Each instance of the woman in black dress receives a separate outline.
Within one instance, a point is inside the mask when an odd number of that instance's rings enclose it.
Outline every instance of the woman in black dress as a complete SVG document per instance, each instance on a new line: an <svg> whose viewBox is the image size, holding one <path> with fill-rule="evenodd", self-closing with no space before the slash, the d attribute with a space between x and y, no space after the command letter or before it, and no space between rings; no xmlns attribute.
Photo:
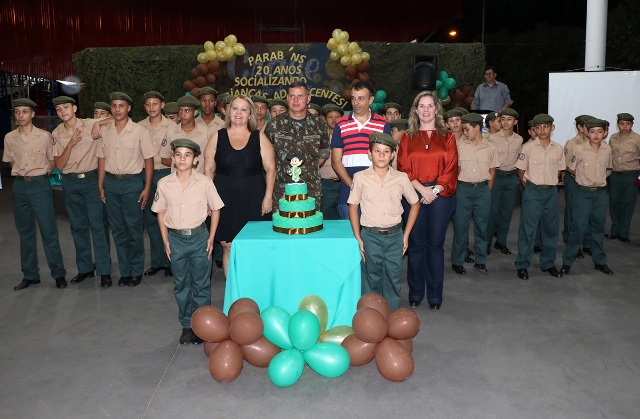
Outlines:
<svg viewBox="0 0 640 419"><path fill-rule="evenodd" d="M217 190L225 205L221 210L219 224L215 238L221 243L223 250L223 269L226 277L232 241L248 221L269 221L273 207L272 196L276 173L273 146L266 136L258 130L254 104L248 96L238 95L231 102L225 120L225 127L212 135L205 149L205 174L212 177Z"/></svg>

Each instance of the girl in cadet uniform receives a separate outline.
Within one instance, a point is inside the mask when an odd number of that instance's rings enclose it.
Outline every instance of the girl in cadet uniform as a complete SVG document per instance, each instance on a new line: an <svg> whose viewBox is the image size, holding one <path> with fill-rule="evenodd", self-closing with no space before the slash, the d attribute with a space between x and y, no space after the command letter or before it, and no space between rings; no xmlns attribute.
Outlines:
<svg viewBox="0 0 640 419"><path fill-rule="evenodd" d="M179 320L183 328L180 340L181 344L193 343L197 344L203 342L191 330L191 317L194 311L202 306L209 305L211 301L210 279L211 267L211 257L213 249L215 232L218 225L220 210L224 205L217 192L210 178L193 170L197 163L201 150L198 144L188 139L176 139L171 144L173 152L173 161L176 171L170 175L160 179L151 209L158 214L158 220L166 254L170 261L175 283L174 292L179 310ZM205 220L211 214L211 231L207 231Z"/></svg>

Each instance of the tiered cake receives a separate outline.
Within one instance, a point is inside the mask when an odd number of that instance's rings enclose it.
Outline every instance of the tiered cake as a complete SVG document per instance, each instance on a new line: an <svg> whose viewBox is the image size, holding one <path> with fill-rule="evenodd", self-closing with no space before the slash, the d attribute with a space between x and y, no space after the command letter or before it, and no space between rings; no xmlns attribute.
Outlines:
<svg viewBox="0 0 640 419"><path fill-rule="evenodd" d="M322 230L323 226L323 216L322 212L316 210L316 199L308 197L307 187L307 183L287 183L285 186L285 196L279 199L279 212L272 215L273 230L282 233L290 235L295 234L306 234Z"/></svg>

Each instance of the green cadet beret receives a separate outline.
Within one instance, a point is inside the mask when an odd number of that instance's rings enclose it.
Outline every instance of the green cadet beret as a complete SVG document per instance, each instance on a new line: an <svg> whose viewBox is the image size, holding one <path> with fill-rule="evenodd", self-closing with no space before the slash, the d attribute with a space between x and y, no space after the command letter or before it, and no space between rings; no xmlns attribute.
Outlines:
<svg viewBox="0 0 640 419"><path fill-rule="evenodd" d="M377 143L385 145L391 147L394 151L397 147L396 143L390 135L384 133L378 132L374 132L369 135L369 139L370 143Z"/></svg>
<svg viewBox="0 0 640 419"><path fill-rule="evenodd" d="M284 106L284 107L288 108L288 104L285 100L281 99L271 99L269 102L269 107L276 105Z"/></svg>
<svg viewBox="0 0 640 419"><path fill-rule="evenodd" d="M13 107L26 106L30 107L34 109L35 109L37 105L36 104L35 102L28 98L18 98L11 101Z"/></svg>
<svg viewBox="0 0 640 419"><path fill-rule="evenodd" d="M201 96L207 94L211 94L215 96L218 96L218 91L210 87L202 87L204 88L200 88L198 92L200 97Z"/></svg>
<svg viewBox="0 0 640 419"><path fill-rule="evenodd" d="M480 115L476 113L468 113L466 114L461 116L461 122L464 123L477 123L481 124L483 121L483 117Z"/></svg>
<svg viewBox="0 0 640 419"><path fill-rule="evenodd" d="M313 103L309 103L308 108L316 110L319 114L322 114L322 109L319 104Z"/></svg>
<svg viewBox="0 0 640 419"><path fill-rule="evenodd" d="M518 112L511 108L505 108L501 110L501 115L504 116L512 116L510 117L518 118L519 116Z"/></svg>
<svg viewBox="0 0 640 419"><path fill-rule="evenodd" d="M251 99L254 103L264 103L268 105L269 102L268 101L266 98L266 97L259 95L255 95L251 97Z"/></svg>
<svg viewBox="0 0 640 419"><path fill-rule="evenodd" d="M171 147L175 152L175 149L182 147L188 148L194 151L196 155L199 155L201 151L199 145L193 141L189 139L188 139L180 138L182 139L177 139L171 142Z"/></svg>
<svg viewBox="0 0 640 419"><path fill-rule="evenodd" d="M72 98L67 96L59 96L51 100L54 106L58 105L70 103L75 105L76 103L75 99Z"/></svg>
<svg viewBox="0 0 640 419"><path fill-rule="evenodd" d="M456 108L452 108L458 110L463 113L461 114L463 115L470 113L468 112L470 111L463 107L454 107Z"/></svg>
<svg viewBox="0 0 640 419"><path fill-rule="evenodd" d="M585 122L585 126L586 125L588 129L596 127L602 127L606 129L608 129L609 125L609 122L605 120L596 118L592 118L586 121Z"/></svg>
<svg viewBox="0 0 640 419"><path fill-rule="evenodd" d="M182 107L187 106L196 108L200 106L200 102L194 96L188 95L187 95L180 97L177 101L177 105L178 107Z"/></svg>
<svg viewBox="0 0 640 419"><path fill-rule="evenodd" d="M165 101L165 97L160 93L156 91L149 91L145 93L144 94L143 96L145 100L151 98L156 98L162 101L163 102Z"/></svg>
<svg viewBox="0 0 640 419"><path fill-rule="evenodd" d="M593 118L592 116L588 115L580 115L575 118L575 122L580 125L584 125L585 122L589 119Z"/></svg>
<svg viewBox="0 0 640 419"><path fill-rule="evenodd" d="M488 121L492 121L500 117L502 113L498 112L489 112L485 117L485 121L490 122Z"/></svg>
<svg viewBox="0 0 640 419"><path fill-rule="evenodd" d="M93 109L101 109L109 112L111 111L111 107L108 103L100 101L94 103Z"/></svg>
<svg viewBox="0 0 640 419"><path fill-rule="evenodd" d="M111 101L116 100L122 100L127 101L130 105L133 102L130 96L123 92L113 92L111 93L110 94L110 99Z"/></svg>
<svg viewBox="0 0 640 419"><path fill-rule="evenodd" d="M628 113L619 113L621 114L617 114L617 121L628 121L632 122L634 121L634 117L630 114Z"/></svg>
<svg viewBox="0 0 640 419"><path fill-rule="evenodd" d="M554 121L553 117L547 114L539 114L534 117L532 121L534 126L553 123Z"/></svg>
<svg viewBox="0 0 640 419"><path fill-rule="evenodd" d="M164 109L163 109L165 114L178 114L179 112L178 106L177 102L168 102L167 104L166 102Z"/></svg>
<svg viewBox="0 0 640 419"><path fill-rule="evenodd" d="M534 123L533 120L529 120L528 122L528 126L529 128L533 128L534 127Z"/></svg>
<svg viewBox="0 0 640 419"><path fill-rule="evenodd" d="M399 130L404 130L408 129L408 119L397 119L390 122L389 123L389 124L391 128L396 128Z"/></svg>
<svg viewBox="0 0 640 419"><path fill-rule="evenodd" d="M464 115L460 110L456 109L452 109L446 112L445 111L444 117L445 123L449 118L456 117L460 117Z"/></svg>
<svg viewBox="0 0 640 419"><path fill-rule="evenodd" d="M231 103L236 97L235 95L229 95L229 94L220 99L220 100L224 102L225 105L227 105Z"/></svg>
<svg viewBox="0 0 640 419"><path fill-rule="evenodd" d="M325 116L330 112L335 111L335 112L339 112L341 116L343 113L343 109L337 105L333 104L334 103L330 103L325 105L322 107L322 115Z"/></svg>
<svg viewBox="0 0 640 419"><path fill-rule="evenodd" d="M397 109L400 113L402 112L402 108L400 104L393 102L387 102L389 103L385 103L384 111L385 109L385 111L391 108L393 108Z"/></svg>

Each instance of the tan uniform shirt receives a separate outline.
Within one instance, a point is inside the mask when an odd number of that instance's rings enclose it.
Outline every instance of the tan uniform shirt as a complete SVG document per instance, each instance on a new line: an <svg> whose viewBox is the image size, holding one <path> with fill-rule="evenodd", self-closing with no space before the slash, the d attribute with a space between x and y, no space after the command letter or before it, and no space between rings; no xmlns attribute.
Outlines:
<svg viewBox="0 0 640 419"><path fill-rule="evenodd" d="M558 185L558 173L566 168L563 152L563 147L559 144L551 140L545 149L538 138L537 140L529 141L522 146L522 151L518 156L515 168L526 171L524 176L526 180L538 185Z"/></svg>
<svg viewBox="0 0 640 419"><path fill-rule="evenodd" d="M576 146L582 144L586 142L588 143L588 139L583 138L581 134L578 134L568 141L567 142L564 147L565 163L566 167L569 167L571 159L573 156L573 151Z"/></svg>
<svg viewBox="0 0 640 419"><path fill-rule="evenodd" d="M4 144L3 161L13 163L12 176L39 176L49 173L53 156L52 136L49 132L33 126L31 132L28 137L22 139L18 129L13 130L5 135Z"/></svg>
<svg viewBox="0 0 640 419"><path fill-rule="evenodd" d="M361 226L376 227L384 228L394 226L401 222L401 216L403 212L401 201L403 194L410 205L418 202L419 198L406 173L398 171L390 167L385 177L381 179L374 171L372 166L354 174L352 187L347 204L359 204L361 211Z"/></svg>
<svg viewBox="0 0 640 419"><path fill-rule="evenodd" d="M202 153L198 159L199 163L196 169L197 173L204 173L205 162L204 155L204 151L212 133L206 128L206 124L202 123L198 124L196 122L194 130L187 134L182 128L180 123L166 131L165 137L166 141L163 141L163 145L160 151L160 158L172 158L171 142L176 139L185 138L193 141L199 145ZM172 173L176 169L172 168Z"/></svg>
<svg viewBox="0 0 640 419"><path fill-rule="evenodd" d="M515 164L522 149L523 139L520 135L514 133L511 137L506 137L502 131L491 136L492 141L496 149L496 152L498 157L499 165L498 169L504 171L511 171L515 169Z"/></svg>
<svg viewBox="0 0 640 419"><path fill-rule="evenodd" d="M210 210L219 210L224 204L210 178L193 170L191 177L184 189L175 172L159 180L155 197L151 209L157 213L165 212L164 223L167 228L176 229L192 229L201 225L205 220Z"/></svg>
<svg viewBox="0 0 640 419"><path fill-rule="evenodd" d="M63 169L63 174L76 173L85 173L97 169L98 161L97 152L99 141L92 138L91 131L97 119L82 119L78 118L74 132L76 129L81 131L81 139L71 150L67 161ZM52 132L53 144L53 156L57 157L63 154L73 135L67 131L62 123L57 126Z"/></svg>
<svg viewBox="0 0 640 419"><path fill-rule="evenodd" d="M160 151L163 146L163 142L165 139L166 132L171 128L175 127L175 123L164 116L162 116L161 122L153 128L148 117L138 122L138 124L142 126L148 130L154 150L156 154L154 157L154 170L165 169L169 168L161 163Z"/></svg>
<svg viewBox="0 0 640 419"><path fill-rule="evenodd" d="M601 187L606 185L607 170L612 167L612 160L611 147L607 144L602 142L599 149L596 151L592 149L590 143L588 142L575 147L570 163L569 168L576 171L575 179L579 185L593 187Z"/></svg>
<svg viewBox="0 0 640 419"><path fill-rule="evenodd" d="M621 136L620 133L616 133L611 136L609 143L612 149L613 171L623 171L640 170L640 163L638 159L640 158L640 135L632 131L625 137Z"/></svg>
<svg viewBox="0 0 640 419"><path fill-rule="evenodd" d="M483 134L483 139L485 139L489 141L490 142L494 142L495 137L502 134L502 133L500 130L499 132L490 134L489 131L488 131Z"/></svg>
<svg viewBox="0 0 640 419"><path fill-rule="evenodd" d="M491 142L483 139L481 143L476 146L469 140L465 139L458 143L458 164L460 168L460 172L458 178L461 181L474 183L492 179L489 169L498 167L499 163L495 147Z"/></svg>
<svg viewBox="0 0 640 419"><path fill-rule="evenodd" d="M105 158L105 168L106 172L114 174L138 174L144 169L144 160L155 156L155 152L152 145L148 130L129 119L125 127L119 135L113 122L101 128L101 136L97 153L97 158Z"/></svg>
<svg viewBox="0 0 640 419"><path fill-rule="evenodd" d="M202 124L207 127L206 128L212 134L214 133L213 132L217 131L224 127L225 123L218 115L215 115L214 119L209 123L208 124L203 120L201 115L196 118L195 119L195 123L198 124Z"/></svg>

